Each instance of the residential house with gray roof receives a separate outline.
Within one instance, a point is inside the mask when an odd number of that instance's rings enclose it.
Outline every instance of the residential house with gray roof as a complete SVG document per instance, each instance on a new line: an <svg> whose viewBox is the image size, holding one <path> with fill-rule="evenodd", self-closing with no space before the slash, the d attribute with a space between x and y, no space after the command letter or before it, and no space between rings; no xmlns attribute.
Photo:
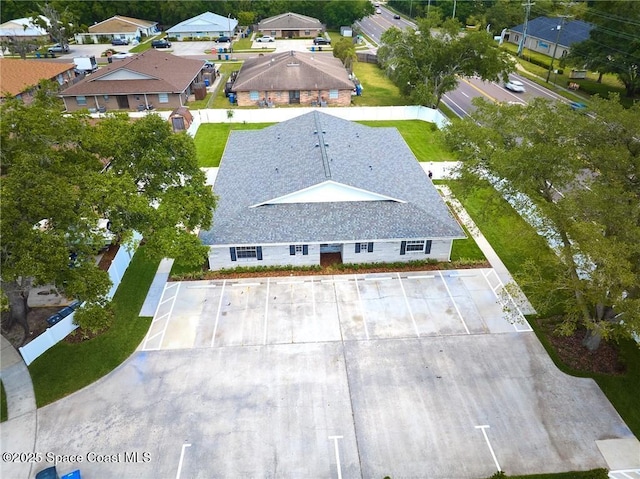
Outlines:
<svg viewBox="0 0 640 479"><path fill-rule="evenodd" d="M168 36L182 42L186 38L200 39L205 38L213 39L224 36L233 37L238 24L238 20L229 16L223 16L210 12L203 13L179 23L167 30Z"/></svg>
<svg viewBox="0 0 640 479"><path fill-rule="evenodd" d="M324 26L318 19L311 17L291 12L288 12L261 20L257 27L257 32L277 38L299 38L320 36L324 30Z"/></svg>
<svg viewBox="0 0 640 479"><path fill-rule="evenodd" d="M202 243L210 247L209 265L212 270L242 266L300 265L319 265L324 255L339 255L343 263L396 262L429 259L448 261L454 239L465 239L465 234L396 128L369 128L316 110L295 118L261 130L231 131L214 186L219 202L213 214L213 228L199 233Z"/></svg>
<svg viewBox="0 0 640 479"><path fill-rule="evenodd" d="M142 110L150 108L175 109L186 105L195 88L195 84L203 81L203 71L204 61L180 57L153 49L144 52L122 60L116 60L63 91L60 95L68 112L84 109L103 111L110 110Z"/></svg>
<svg viewBox="0 0 640 479"><path fill-rule="evenodd" d="M231 89L236 95L238 106L271 106L295 104L314 106L318 105L349 106L355 86L342 62L331 55L306 52L292 51L249 58L243 64Z"/></svg>

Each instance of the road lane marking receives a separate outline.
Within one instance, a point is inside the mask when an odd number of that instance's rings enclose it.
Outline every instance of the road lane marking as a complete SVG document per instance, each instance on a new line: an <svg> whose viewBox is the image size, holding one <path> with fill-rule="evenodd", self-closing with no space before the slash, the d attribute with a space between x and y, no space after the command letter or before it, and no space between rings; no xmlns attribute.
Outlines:
<svg viewBox="0 0 640 479"><path fill-rule="evenodd" d="M418 338L420 338L420 334L413 314L410 305L403 285L402 280L399 273L396 273L400 284L404 299L410 315L414 328L416 334Z"/></svg>
<svg viewBox="0 0 640 479"><path fill-rule="evenodd" d="M212 340L211 343L211 347L214 347L214 344L218 326L221 309L223 299L224 291L226 284L226 280L224 280L222 286L222 290L221 290L219 302L217 311Z"/></svg>
<svg viewBox="0 0 640 479"><path fill-rule="evenodd" d="M481 94L489 99L494 102L496 103L500 102L496 98L490 95L483 90L473 84L469 81L467 80L463 77L461 77L460 80L466 83Z"/></svg>
<svg viewBox="0 0 640 479"><path fill-rule="evenodd" d="M338 443L338 439L342 439L344 437L342 436L329 436L328 438L334 441L334 445L336 461L337 472L338 474L338 479L342 479L342 475L341 468L339 450Z"/></svg>
<svg viewBox="0 0 640 479"><path fill-rule="evenodd" d="M176 478L176 479L180 479L181 471L183 463L184 458L185 450L187 447L191 447L191 444L187 443L186 443L182 445L181 451Z"/></svg>
<svg viewBox="0 0 640 479"><path fill-rule="evenodd" d="M475 426L476 429L480 429L482 432L486 442L488 446L496 467L497 471L501 471L501 468L499 464L486 432L486 428L487 429L491 427L488 425L481 425L479 426Z"/></svg>
<svg viewBox="0 0 640 479"><path fill-rule="evenodd" d="M454 299L441 271L439 271L439 273L444 285L458 315L462 323L467 334L471 334L464 320Z"/></svg>

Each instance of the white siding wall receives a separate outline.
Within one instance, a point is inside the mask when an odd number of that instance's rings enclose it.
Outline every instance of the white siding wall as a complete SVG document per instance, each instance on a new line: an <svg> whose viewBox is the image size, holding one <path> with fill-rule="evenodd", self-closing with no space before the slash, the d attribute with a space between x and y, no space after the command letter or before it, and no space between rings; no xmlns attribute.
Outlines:
<svg viewBox="0 0 640 479"><path fill-rule="evenodd" d="M210 270L217 270L223 268L234 268L238 267L286 265L299 266L320 265L320 248L318 244L308 244L308 256L298 252L294 256L290 254L289 245L262 246L262 260L253 259L238 259L232 262L229 247L211 247L209 255ZM342 259L344 263L360 263L405 262L429 259L449 262L452 240L433 240L430 254L415 252L407 252L403 255L400 254L401 242L374 242L373 252L369 253L363 248L360 253L355 253L355 243L345 243L343 247Z"/></svg>
<svg viewBox="0 0 640 479"><path fill-rule="evenodd" d="M217 270L223 268L228 268L263 266L286 265L301 266L320 265L320 259L319 244L308 244L308 255L303 255L300 251L294 255L290 255L290 250L289 245L282 245L262 246L263 260L251 259L238 259L232 262L229 247L211 247L209 255L209 265L211 270Z"/></svg>
<svg viewBox="0 0 640 479"><path fill-rule="evenodd" d="M442 261L449 261L450 251L452 240L434 240L432 243L430 254L415 252L407 252L403 255L400 254L401 242L374 242L373 248L373 252L370 253L362 248L360 253L355 253L355 243L345 243L342 256L343 263L368 263L391 262L405 262L430 259Z"/></svg>

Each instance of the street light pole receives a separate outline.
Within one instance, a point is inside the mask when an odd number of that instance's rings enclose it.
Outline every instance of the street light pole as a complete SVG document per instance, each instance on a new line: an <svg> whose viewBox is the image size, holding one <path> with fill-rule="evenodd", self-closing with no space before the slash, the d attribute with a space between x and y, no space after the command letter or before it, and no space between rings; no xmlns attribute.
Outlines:
<svg viewBox="0 0 640 479"><path fill-rule="evenodd" d="M553 66L557 50L561 30L564 24L565 17L561 17L561 21L559 25L557 27L557 32L554 49L553 55L551 59L550 67L546 78L546 83L548 83L550 78L551 71L553 70Z"/></svg>

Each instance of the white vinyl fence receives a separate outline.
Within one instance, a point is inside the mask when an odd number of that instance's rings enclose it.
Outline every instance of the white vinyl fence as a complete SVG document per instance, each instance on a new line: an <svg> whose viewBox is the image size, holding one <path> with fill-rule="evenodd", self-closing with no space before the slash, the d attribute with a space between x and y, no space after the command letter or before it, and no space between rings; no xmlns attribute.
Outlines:
<svg viewBox="0 0 640 479"><path fill-rule="evenodd" d="M19 350L26 364L29 365L37 358L47 350L63 339L78 327L73 321L75 313L72 313L54 325L48 328L41 334L24 346L19 348ZM112 282L112 286L107 296L112 299L135 252L135 247L129 248L121 245L108 271L108 273ZM137 244L141 236L137 234L134 237Z"/></svg>

